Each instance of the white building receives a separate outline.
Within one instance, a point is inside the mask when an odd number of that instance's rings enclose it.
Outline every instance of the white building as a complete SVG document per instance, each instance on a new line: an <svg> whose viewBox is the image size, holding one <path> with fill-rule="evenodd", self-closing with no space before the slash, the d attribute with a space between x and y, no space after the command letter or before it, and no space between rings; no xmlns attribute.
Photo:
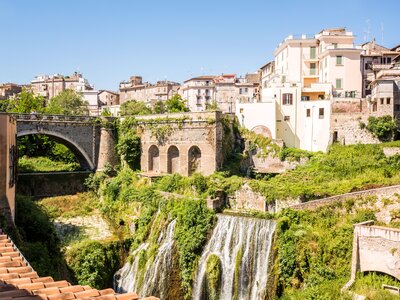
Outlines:
<svg viewBox="0 0 400 300"><path fill-rule="evenodd" d="M330 129L332 109L332 103L344 101L355 101L361 97L361 82L360 59L361 48L354 45L354 35L342 28L324 30L311 37L304 35L297 37L290 35L279 45L274 52L275 59L261 68L261 101L257 103L244 103L239 100L235 111L239 119L246 128L261 130L273 139L282 140L288 146L313 151L325 151L332 139Z"/></svg>

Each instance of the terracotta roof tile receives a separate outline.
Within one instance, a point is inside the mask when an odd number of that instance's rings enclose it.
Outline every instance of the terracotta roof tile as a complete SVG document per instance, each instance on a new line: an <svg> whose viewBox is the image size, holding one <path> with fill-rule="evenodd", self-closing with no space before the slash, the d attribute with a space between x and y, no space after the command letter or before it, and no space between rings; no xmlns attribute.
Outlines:
<svg viewBox="0 0 400 300"><path fill-rule="evenodd" d="M14 245L7 235L3 234L0 228L0 299L11 300L74 300L82 299L107 300L139 300L137 293L116 294L114 290L110 288L102 290L93 289L89 286L71 285L67 280L56 281L51 277L39 277L37 273L30 267L28 262L24 259L19 251ZM152 297L142 299L152 300L156 300L159 298Z"/></svg>

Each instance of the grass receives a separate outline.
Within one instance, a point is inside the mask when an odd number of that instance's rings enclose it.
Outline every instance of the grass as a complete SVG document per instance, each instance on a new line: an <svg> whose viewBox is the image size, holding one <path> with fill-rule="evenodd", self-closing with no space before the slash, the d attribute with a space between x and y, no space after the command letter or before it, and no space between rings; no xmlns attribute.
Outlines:
<svg viewBox="0 0 400 300"><path fill-rule="evenodd" d="M75 195L62 196L45 198L41 199L38 203L45 209L50 217L54 219L61 217L66 218L70 218L78 216L86 216L91 214L98 206L98 200L93 193L79 193Z"/></svg>
<svg viewBox="0 0 400 300"><path fill-rule="evenodd" d="M22 173L39 172L52 172L71 171L75 171L80 169L80 165L77 163L67 163L59 161L54 161L49 158L45 157L30 157L24 156L18 159L18 171Z"/></svg>

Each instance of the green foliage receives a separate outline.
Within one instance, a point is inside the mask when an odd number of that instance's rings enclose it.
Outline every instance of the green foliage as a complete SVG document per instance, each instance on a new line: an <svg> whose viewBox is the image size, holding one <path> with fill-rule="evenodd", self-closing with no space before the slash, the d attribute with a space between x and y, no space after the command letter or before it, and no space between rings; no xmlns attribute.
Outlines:
<svg viewBox="0 0 400 300"><path fill-rule="evenodd" d="M210 103L206 103L206 110L209 111L215 111L220 110L216 101L214 101Z"/></svg>
<svg viewBox="0 0 400 300"><path fill-rule="evenodd" d="M382 290L382 285L384 284L392 286L400 287L400 282L394 278L388 275L383 274L379 274L375 272L369 272L367 273L358 273L356 279L355 283L352 289L355 293L365 295L369 299L384 300L399 299L398 294L397 296L392 294L388 291Z"/></svg>
<svg viewBox="0 0 400 300"><path fill-rule="evenodd" d="M166 100L165 105L165 111L168 112L172 113L177 112L188 112L189 110L186 105L186 103L179 94L176 94L170 98Z"/></svg>
<svg viewBox="0 0 400 300"><path fill-rule="evenodd" d="M121 263L119 254L120 246L116 243L102 243L98 241L92 241L89 240L74 244L71 248L67 250L67 262L77 280L80 285L88 285L94 288L101 289L109 286L112 282L114 272L119 268Z"/></svg>
<svg viewBox="0 0 400 300"><path fill-rule="evenodd" d="M7 112L8 110L9 105L9 101L8 99L2 100L4 99L0 99L0 112Z"/></svg>
<svg viewBox="0 0 400 300"><path fill-rule="evenodd" d="M291 161L295 161L300 162L302 158L303 159L310 159L313 155L313 153L308 151L299 149L297 148L293 148L283 147L279 153L279 157L281 161L286 161L284 160Z"/></svg>
<svg viewBox="0 0 400 300"><path fill-rule="evenodd" d="M211 254L208 258L206 264L206 277L207 293L209 297L210 300L218 300L220 292L222 275L222 266L221 261L217 255L215 254Z"/></svg>
<svg viewBox="0 0 400 300"><path fill-rule="evenodd" d="M392 116L388 115L385 116L377 117L370 116L368 119L368 124L365 128L369 131L376 137L380 140L383 141L388 141L393 140L394 136L398 129L397 123L393 118Z"/></svg>
<svg viewBox="0 0 400 300"><path fill-rule="evenodd" d="M36 96L30 91L24 88L21 93L12 98L8 99L8 104L7 111L15 113L40 113L44 112L45 103L45 99L41 96Z"/></svg>
<svg viewBox="0 0 400 300"><path fill-rule="evenodd" d="M108 107L104 109L103 109L101 113L101 116L110 117L112 116L112 114L109 108Z"/></svg>
<svg viewBox="0 0 400 300"><path fill-rule="evenodd" d="M82 95L75 91L70 89L66 89L56 96L49 100L49 104L46 110L47 113L52 114L75 115L88 115L88 106L87 108L88 102L84 101Z"/></svg>
<svg viewBox="0 0 400 300"><path fill-rule="evenodd" d="M349 192L377 187L396 184L400 183L400 157L386 158L382 150L383 147L399 145L399 142L390 144L359 145L344 146L336 144L332 145L328 153L315 153L306 164L298 166L296 169L278 175L268 180L254 180L249 183L254 190L259 192L266 197L267 201L273 201L277 199L299 198L303 201L306 201Z"/></svg>
<svg viewBox="0 0 400 300"><path fill-rule="evenodd" d="M337 205L319 208L315 212L305 211L297 211L286 209L280 213L277 225L276 234L277 242L276 246L277 251L278 289L279 293L285 295L283 299L337 299L341 288L348 279L350 275L353 233L353 224L376 218L373 211L352 207L350 211ZM301 290L302 298L296 294Z"/></svg>
<svg viewBox="0 0 400 300"><path fill-rule="evenodd" d="M173 202L167 202L166 205L169 208L171 217L177 219L174 236L176 240L179 253L179 264L182 276L182 287L185 295L185 299L189 299L191 294L192 281L196 268L197 262L201 254L202 248L206 241L206 237L211 230L216 219L215 213L207 208L205 201L201 200L180 199Z"/></svg>
<svg viewBox="0 0 400 300"><path fill-rule="evenodd" d="M72 163L67 163L59 161L54 161L49 158L45 157L31 157L24 156L19 158L18 163L18 171L22 173L39 172L52 172L71 171L75 171L80 169L80 165L74 162Z"/></svg>
<svg viewBox="0 0 400 300"><path fill-rule="evenodd" d="M140 137L132 133L119 133L118 143L116 147L117 152L128 164L132 169L140 169L141 142Z"/></svg>
<svg viewBox="0 0 400 300"><path fill-rule="evenodd" d="M134 100L130 100L123 103L120 108L120 112L121 116L128 116L143 115L147 115L152 113L150 108L146 106L146 104L142 101Z"/></svg>
<svg viewBox="0 0 400 300"><path fill-rule="evenodd" d="M166 112L166 110L164 102L161 100L160 100L156 102L153 107L153 113L156 114L162 114Z"/></svg>
<svg viewBox="0 0 400 300"><path fill-rule="evenodd" d="M40 276L52 276L57 279L60 279L60 275L65 269L65 264L60 251L60 244L51 220L41 206L40 206L30 198L18 195L16 201L16 226L18 234L13 240L27 259Z"/></svg>

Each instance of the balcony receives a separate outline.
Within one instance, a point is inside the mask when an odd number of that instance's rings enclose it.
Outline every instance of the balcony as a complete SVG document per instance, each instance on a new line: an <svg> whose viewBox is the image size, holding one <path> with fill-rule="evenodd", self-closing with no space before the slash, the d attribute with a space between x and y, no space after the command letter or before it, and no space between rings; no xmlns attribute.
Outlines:
<svg viewBox="0 0 400 300"><path fill-rule="evenodd" d="M392 68L392 64L374 64L376 63L372 64L372 70L376 71L383 70L387 70Z"/></svg>

